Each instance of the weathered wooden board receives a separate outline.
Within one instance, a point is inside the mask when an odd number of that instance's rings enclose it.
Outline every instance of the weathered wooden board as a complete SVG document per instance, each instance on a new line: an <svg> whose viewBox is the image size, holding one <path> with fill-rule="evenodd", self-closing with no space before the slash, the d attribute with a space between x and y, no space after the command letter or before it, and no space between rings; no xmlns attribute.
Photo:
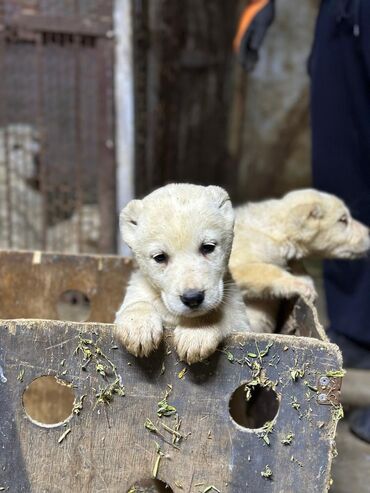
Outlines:
<svg viewBox="0 0 370 493"><path fill-rule="evenodd" d="M58 319L57 304L63 292L70 290L75 290L87 296L90 301L91 307L89 321L97 321L105 323L112 323L117 309L122 301L128 280L132 270L132 263L131 259L116 256L72 255L67 255L38 252L28 252L0 251L0 319L21 318Z"/></svg>
<svg viewBox="0 0 370 493"><path fill-rule="evenodd" d="M327 491L330 477L331 458L337 420L335 406L318 404L316 392L307 386L316 387L319 376L341 368L341 358L336 346L320 340L283 335L236 334L229 339L227 353L219 351L207 362L189 367L182 379L178 373L187 366L177 361L176 355L163 347L149 359L136 359L120 348L115 349L113 325L104 324L84 324L49 321L11 320L0 323L0 363L3 373L0 383L0 486L11 492L90 492L127 492L137 481L151 477L157 455L155 441L160 444L164 456L159 464L158 477L169 484L175 493L208 491L206 487L213 485L222 493L259 492L310 493ZM229 398L238 387L253 380L252 371L247 364L239 364L244 357L260 364L267 379L273 383L280 402L268 446L258 434L262 431L243 428L235 423L229 413ZM55 375L73 384L76 397L86 395L80 415L74 415L64 427L47 428L36 425L27 417L22 404L22 393L33 380L42 375ZM115 379L111 375L105 378L96 371L96 362L92 361L83 369L82 353L75 353L80 335L98 342L91 345L92 353L98 346L115 365L125 387L126 396L115 395L110 405L96 403L96 391ZM182 421L181 430L184 434L191 433L174 448L144 427L145 418L149 418L169 440L172 436L163 429L161 423L174 427L173 417L158 418L156 411L169 383L173 388L167 402L175 407ZM267 354L258 358L246 354L265 350L268 343L273 343ZM290 433L296 435L289 446L280 441ZM273 477L265 478L260 474L269 465ZM294 380L292 370L303 370L304 374ZM68 427L70 432L60 444L58 440ZM170 331L165 339L171 347Z"/></svg>

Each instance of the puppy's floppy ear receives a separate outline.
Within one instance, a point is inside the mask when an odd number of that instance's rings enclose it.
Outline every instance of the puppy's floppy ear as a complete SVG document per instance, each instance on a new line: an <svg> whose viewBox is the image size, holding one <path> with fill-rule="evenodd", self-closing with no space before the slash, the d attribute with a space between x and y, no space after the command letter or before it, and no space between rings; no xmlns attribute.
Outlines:
<svg viewBox="0 0 370 493"><path fill-rule="evenodd" d="M318 220L324 218L324 211L320 203L316 202L312 202L308 203L303 203L295 206L292 210L292 214L294 219L298 220L304 223L309 220Z"/></svg>
<svg viewBox="0 0 370 493"><path fill-rule="evenodd" d="M304 203L296 205L290 212L290 224L293 226L294 236L298 235L301 240L306 241L310 241L319 230L319 220L324 217L324 211L320 203L314 202Z"/></svg>
<svg viewBox="0 0 370 493"><path fill-rule="evenodd" d="M143 204L141 200L132 200L123 208L120 214L119 221L120 228L122 237L125 242L131 247L134 242L139 220L140 215L143 209Z"/></svg>
<svg viewBox="0 0 370 493"><path fill-rule="evenodd" d="M226 219L232 224L234 223L234 211L232 205L231 200L227 192L223 188L216 186L207 186L207 190L218 205L218 207L221 211Z"/></svg>

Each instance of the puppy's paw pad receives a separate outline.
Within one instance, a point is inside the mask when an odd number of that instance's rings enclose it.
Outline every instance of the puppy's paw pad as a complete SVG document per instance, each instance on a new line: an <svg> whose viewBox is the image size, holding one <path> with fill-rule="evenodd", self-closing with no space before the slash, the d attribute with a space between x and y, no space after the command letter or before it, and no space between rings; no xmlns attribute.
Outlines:
<svg viewBox="0 0 370 493"><path fill-rule="evenodd" d="M142 357L147 356L159 346L163 335L163 328L161 319L157 313L149 310L133 309L128 309L121 314L119 319L116 323L116 335L118 339L127 350L134 355Z"/></svg>
<svg viewBox="0 0 370 493"><path fill-rule="evenodd" d="M207 358L216 351L220 340L218 333L213 328L205 329L189 329L177 327L174 332L174 343L180 360L185 361L189 364L199 362Z"/></svg>

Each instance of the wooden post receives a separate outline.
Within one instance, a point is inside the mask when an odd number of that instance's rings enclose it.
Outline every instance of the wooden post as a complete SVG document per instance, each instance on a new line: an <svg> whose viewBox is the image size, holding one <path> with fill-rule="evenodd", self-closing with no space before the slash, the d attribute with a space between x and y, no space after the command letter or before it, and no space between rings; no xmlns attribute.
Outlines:
<svg viewBox="0 0 370 493"><path fill-rule="evenodd" d="M134 48L136 121L136 152L135 185L138 195L143 195L155 188L171 181L220 184L232 191L236 174L236 165L230 159L227 147L227 135L228 117L232 92L231 82L232 44L238 4L237 0L204 2L192 0L161 0L153 2L142 0L134 2Z"/></svg>

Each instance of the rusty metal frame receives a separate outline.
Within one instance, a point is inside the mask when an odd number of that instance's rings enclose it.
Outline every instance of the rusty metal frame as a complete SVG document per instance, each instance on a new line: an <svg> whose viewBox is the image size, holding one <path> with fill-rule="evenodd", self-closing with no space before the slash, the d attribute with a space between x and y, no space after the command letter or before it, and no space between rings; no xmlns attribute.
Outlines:
<svg viewBox="0 0 370 493"><path fill-rule="evenodd" d="M11 6L12 12L7 14L5 7L7 0L0 0L0 55L7 41L15 40L35 43L38 70L37 95L37 125L40 130L41 144L45 136L44 106L45 102L43 74L42 66L45 54L43 45L45 37L56 33L63 36L70 36L75 46L75 90L75 140L76 150L75 155L76 195L75 202L77 215L81 210L83 195L81 173L81 126L89 123L81 121L80 97L78 91L83 90L79 81L81 40L90 38L95 44L98 75L97 90L99 97L97 104L98 119L96 132L98 137L97 150L97 164L98 182L96 186L101 229L100 240L98 248L100 252L114 253L117 247L116 234L116 164L114 134L114 96L113 87L114 65L114 46L112 26L113 12L107 15L107 8L98 4L96 16L83 16L80 11L79 0L75 0L74 5L75 15L66 17L38 12L39 1L35 1L31 6L18 11L16 7L23 4L21 0L16 0ZM48 179L46 167L43 163L43 154L41 150L40 163L40 192L45 201ZM42 247L47 249L47 204L44 202L42 224ZM77 241L81 252L81 218L79 214ZM13 247L11 240L11 223L9 233L9 247ZM9 213L11 208L11 197L7 197ZM11 221L10 212L7 216ZM102 8L106 13L101 13Z"/></svg>

